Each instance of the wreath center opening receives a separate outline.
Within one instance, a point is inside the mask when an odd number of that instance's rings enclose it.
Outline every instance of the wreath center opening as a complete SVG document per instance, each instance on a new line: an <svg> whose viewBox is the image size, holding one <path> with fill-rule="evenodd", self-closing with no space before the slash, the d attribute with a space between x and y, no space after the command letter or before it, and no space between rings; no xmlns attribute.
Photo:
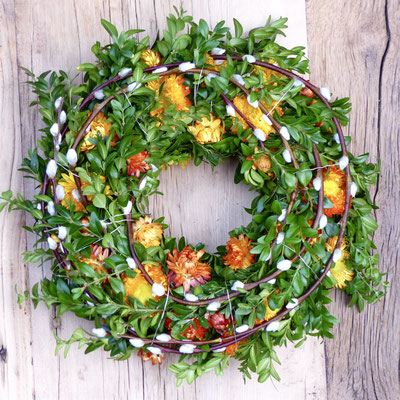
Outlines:
<svg viewBox="0 0 400 400"><path fill-rule="evenodd" d="M219 245L226 243L229 238L229 232L237 227L250 224L251 216L244 209L250 206L252 201L258 192L250 191L248 186L234 183L234 175L238 160L230 157L218 165L212 170L210 165L203 163L196 167L192 162L183 168L174 166L161 173L159 190L165 195L153 196L150 200L150 209L155 219L162 215L166 217L165 221L169 226L167 235L178 238L182 236L186 238L187 243L195 244L200 242L205 244L206 251L213 253Z"/></svg>

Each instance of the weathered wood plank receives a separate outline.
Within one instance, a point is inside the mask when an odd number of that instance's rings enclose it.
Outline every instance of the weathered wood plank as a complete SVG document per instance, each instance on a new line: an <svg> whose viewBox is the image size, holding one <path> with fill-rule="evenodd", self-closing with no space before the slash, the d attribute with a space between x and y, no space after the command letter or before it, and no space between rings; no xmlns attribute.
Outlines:
<svg viewBox="0 0 400 400"><path fill-rule="evenodd" d="M370 159L375 162L381 157L382 171L374 198L381 209L375 213L380 227L374 236L381 255L380 268L387 271L391 287L385 300L373 307L369 307L360 315L356 309L347 309L348 300L339 292L333 297L335 301L331 306L331 310L342 321L334 328L335 340L326 342L328 398L381 399L392 399L400 397L399 374L399 342L400 320L398 310L400 302L398 294L400 289L399 274L395 269L399 255L400 225L398 200L400 195L399 176L399 65L399 4L398 0L376 1L354 1L350 4L344 1L331 2L326 0L321 2L307 1L309 51L311 62L311 79L323 85L328 84L334 93L340 96L350 96L353 103L353 110L350 115L350 123L345 132L354 138L350 150L355 154L370 152Z"/></svg>
<svg viewBox="0 0 400 400"><path fill-rule="evenodd" d="M26 245L25 236L22 232L21 227L24 223L26 217L20 212L15 212L11 214L0 213L0 263L1 267L0 282L0 398L4 399L13 398L28 398L32 396L33 388L33 371L30 364L32 353L30 345L31 338L31 328L30 324L31 310L30 306L26 305L20 310L17 304L17 296L13 285L17 285L19 291L23 291L29 288L28 272L22 261L21 252L25 250ZM3 170L0 186L0 193L9 189L19 192L22 188L22 175L17 170L21 162L21 143L19 105L20 101L18 86L16 40L14 2L6 0L0 2L0 121L2 121L2 133L0 137L0 164ZM23 379L24 385L19 384Z"/></svg>
<svg viewBox="0 0 400 400"><path fill-rule="evenodd" d="M87 356L75 348L71 350L67 359L53 356L53 328L61 337L67 337L78 325L90 330L93 324L65 314L57 325L43 305L30 316L30 307L26 306L26 318L16 309L13 285L17 280L22 288L28 277L31 285L46 273L46 269L29 266L29 273L22 270L20 253L24 247L24 236L19 228L23 222L23 215L14 214L6 217L9 225L2 224L2 245L1 262L3 274L1 278L3 298L4 325L13 323L13 336L7 335L7 330L0 326L0 340L18 351L9 355L8 368L1 370L6 393L15 398L26 399L32 397L40 399L93 398L177 399L190 398L202 399L216 397L238 399L247 396L256 397L261 390L277 399L322 399L326 397L323 347L311 339L299 350L284 349L280 352L283 365L279 370L283 383L274 385L270 382L261 386L254 381L244 385L234 363L226 372L224 377L205 376L192 386L186 385L176 389L173 376L167 371L168 362L158 368L144 363L136 356L125 362L115 362L108 359L105 353L98 351ZM27 109L33 97L25 83L24 73L18 73L19 87L12 84L16 79L16 63L22 64L37 73L50 69L63 69L68 71L81 62L93 60L89 48L96 39L105 44L109 39L101 27L100 18L110 19L119 29L141 27L150 32L153 40L157 31L165 27L165 16L172 11L172 4L180 5L178 0L149 2L142 0L117 2L98 0L89 3L73 0L50 3L38 0L33 7L25 0L15 0L15 15L13 2L6 1L6 23L1 25L1 63L7 55L8 66L0 81L7 100L0 105L2 119L8 132L15 132L14 136L0 147L0 153L13 188L22 190L21 174L15 172L20 160L21 146L23 155L32 147L41 126L36 109ZM171 226L171 233L178 236L182 233L192 241L207 241L209 250L225 242L229 229L249 221L242 209L252 199L246 187L233 185L233 162L220 166L213 174L205 164L197 168L189 166L186 172L174 167L163 174L162 189L167 194L163 200L155 199L153 211L155 215L165 215ZM231 26L233 17L239 19L246 29L262 25L270 13L274 17L289 16L290 29L285 45L306 45L304 1L290 0L278 2L257 0L252 2L218 0L201 2L183 1L183 7L197 19L204 18L212 25L224 18ZM7 275L10 259L14 264L13 275ZM33 193L33 187L25 181L25 193ZM21 107L20 118L17 111L20 103ZM28 247L33 239L28 237ZM10 152L10 141L14 147Z"/></svg>

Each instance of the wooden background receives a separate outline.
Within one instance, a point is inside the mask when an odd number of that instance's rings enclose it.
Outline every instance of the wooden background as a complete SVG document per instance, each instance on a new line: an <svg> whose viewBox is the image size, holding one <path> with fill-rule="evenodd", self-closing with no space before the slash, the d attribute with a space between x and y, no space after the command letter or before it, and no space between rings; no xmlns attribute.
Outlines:
<svg viewBox="0 0 400 400"><path fill-rule="evenodd" d="M311 67L311 79L316 85L327 86L338 96L350 96L353 104L349 127L344 130L354 138L350 150L356 154L370 152L372 162L381 157L382 173L372 194L380 208L376 213L380 227L375 237L381 257L381 269L388 271L391 288L383 301L359 314L356 309L348 309L346 297L336 291L331 309L341 322L334 329L336 339L323 343L309 339L299 350L283 349L279 353L283 365L278 369L283 382L259 384L254 379L244 384L234 362L223 377L204 376L191 386L185 384L175 389L174 377L165 369L173 357L160 367L144 364L135 356L124 362L111 361L101 350L84 357L82 349L72 348L67 359L54 356L53 329L64 338L81 324L89 330L92 325L67 314L57 323L44 306L34 312L28 303L20 310L16 304L15 283L21 291L28 288L47 272L45 268L23 265L20 255L33 241L22 232L21 226L28 222L22 213L0 214L0 399L163 399L238 399L264 396L276 399L400 399L399 372L399 274L396 270L400 242L399 127L400 122L399 59L399 37L400 5L398 0L335 0L234 1L228 0L185 0L182 6L197 19L204 18L212 25L224 18L231 26L233 16L243 21L246 29L263 24L266 16L289 16L290 29L285 44L306 44L306 34ZM23 157L34 144L40 125L37 110L27 108L33 97L18 66L25 66L37 73L50 69L71 70L79 63L91 60L90 46L95 40L108 41L107 35L101 29L100 18L110 19L119 29L145 28L154 39L157 30L165 27L165 17L177 0L90 0L35 0L0 0L0 165L2 169L0 192L9 188L31 194L34 188L17 170ZM211 174L208 166L169 169L162 177L163 199L154 199L153 209L154 215L166 215L173 235L185 234L192 242L207 241L209 250L226 241L229 229L249 221L242 209L253 198L245 187L233 185L233 161L221 166Z"/></svg>

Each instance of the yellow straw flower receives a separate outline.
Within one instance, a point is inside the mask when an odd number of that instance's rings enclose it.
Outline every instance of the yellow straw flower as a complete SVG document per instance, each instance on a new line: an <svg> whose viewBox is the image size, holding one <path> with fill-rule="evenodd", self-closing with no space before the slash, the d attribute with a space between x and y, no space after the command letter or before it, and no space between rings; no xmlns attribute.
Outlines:
<svg viewBox="0 0 400 400"><path fill-rule="evenodd" d="M221 119L212 117L214 116L210 114L210 119L203 117L201 121L196 121L194 126L189 126L188 131L194 135L198 143L213 143L221 141L224 130Z"/></svg>
<svg viewBox="0 0 400 400"><path fill-rule="evenodd" d="M109 136L110 133L111 123L106 123L107 119L101 110L96 116L92 122L90 123L89 130L86 134L84 138L80 147L80 152L86 152L91 150L96 146L89 141L97 137L99 133L103 139Z"/></svg>
<svg viewBox="0 0 400 400"><path fill-rule="evenodd" d="M274 128L266 122L263 118L263 113L259 107L257 108L252 107L248 102L246 98L237 96L233 99L233 103L238 109L246 118L247 120L257 128L262 130L265 134L265 135L268 140L269 133L274 132ZM246 129L249 127L243 118L236 113L236 117L238 118L244 129ZM282 113L281 107L276 107L275 110L280 116ZM232 132L236 133L236 129L233 127Z"/></svg>
<svg viewBox="0 0 400 400"><path fill-rule="evenodd" d="M68 209L69 209L68 203L71 203L71 200L75 205L76 211L84 211L85 209L84 205L81 198L79 191L75 182L74 176L70 170L68 174L62 173L61 176L61 180L57 183L64 188L65 195L63 200L61 201L61 205ZM107 197L111 197L112 193L110 188L107 184L103 192ZM84 188L90 185L90 183L82 180L80 180L82 193ZM95 195L90 195L85 197L89 200L87 201L92 201ZM106 178L100 175L101 182L105 182Z"/></svg>
<svg viewBox="0 0 400 400"><path fill-rule="evenodd" d="M144 218L140 217L135 223L133 227L134 230L133 237L134 240L139 242L146 248L154 246L158 246L161 244L161 240L163 233L163 226L159 223L154 223L149 215L146 215Z"/></svg>
<svg viewBox="0 0 400 400"><path fill-rule="evenodd" d="M211 65L211 67L207 67L207 69L211 69L213 70L220 71L221 68L227 66L227 62L225 59L224 61L220 63L220 62L218 59L217 62L213 59L214 58L210 56L209 53L205 53L204 56L207 59L206 64Z"/></svg>
<svg viewBox="0 0 400 400"><path fill-rule="evenodd" d="M282 74L279 73L264 67L253 65L253 66L255 69L254 73L258 74L258 71L262 71L263 81L264 84L268 84L272 79L273 75L274 76L278 78L282 77ZM268 61L271 63L273 60Z"/></svg>
<svg viewBox="0 0 400 400"><path fill-rule="evenodd" d="M261 320L256 319L255 325L258 325L265 321L268 321L277 315L280 310L279 308L272 310L269 306L268 302L269 296L264 300L264 301L266 308L266 312L264 318Z"/></svg>
<svg viewBox="0 0 400 400"><path fill-rule="evenodd" d="M150 49L145 49L147 50L142 50L140 60L145 63L148 67L152 67L160 64L161 62L161 58L159 53L154 51Z"/></svg>
<svg viewBox="0 0 400 400"><path fill-rule="evenodd" d="M136 270L137 274L134 278L123 276L122 280L124 284L126 296L125 301L128 301L127 296L135 297L144 305L150 299L154 298L152 291L152 287L147 281L144 275L138 270ZM161 265L156 266L148 264L145 264L144 267L146 271L150 276L154 282L154 283L158 283L163 285L166 290L167 288L167 282L166 275L163 273Z"/></svg>
<svg viewBox="0 0 400 400"><path fill-rule="evenodd" d="M343 240L342 241L340 247L342 254L341 258L335 263L335 266L330 269L331 275L335 278L338 283L333 286L338 288L342 288L346 287L346 281L351 281L354 276L354 271L349 270L346 265L346 261L349 257L349 253L344 249L347 247L347 243ZM328 239L325 245L327 251L333 253L335 249L338 237L339 236L335 236Z"/></svg>
<svg viewBox="0 0 400 400"><path fill-rule="evenodd" d="M146 86L157 93L158 102L160 103L161 107L150 112L150 116L157 116L161 119L163 113L167 107L173 104L175 105L177 111L188 111L192 103L187 97L190 93L190 88L184 85L184 77L181 75L168 75L154 81L149 82Z"/></svg>

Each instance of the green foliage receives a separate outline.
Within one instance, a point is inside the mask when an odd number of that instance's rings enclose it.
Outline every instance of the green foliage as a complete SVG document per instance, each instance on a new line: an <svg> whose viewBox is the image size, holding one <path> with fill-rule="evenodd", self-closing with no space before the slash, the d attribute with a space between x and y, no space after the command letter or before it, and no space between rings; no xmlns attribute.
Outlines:
<svg viewBox="0 0 400 400"><path fill-rule="evenodd" d="M275 42L276 37L283 34L288 19L268 20L265 26L254 29L244 38L241 24L234 19L234 35L221 21L212 30L205 20L195 22L180 9L167 18L167 28L150 48L161 55L161 64L193 62L200 68L210 68L209 52L216 47L224 49L228 55L216 78L208 79L201 73L185 74L185 85L191 105L183 109L171 101L167 104L161 100L166 83L150 71L141 55L149 46L149 36L138 42L135 29L119 33L109 21L100 21L113 42L104 46L98 42L91 47L97 62L80 64L76 69L84 73L84 84L77 84L64 72L46 72L37 76L24 68L37 99L32 105L37 106L45 127L36 148L23 160L21 170L42 188L49 159L57 158L59 166L55 182L65 184L69 167L66 155L88 117L88 111L78 108L88 95L87 108L93 113L100 102L91 92L102 83L105 97L114 96L103 109L110 128L106 135L100 129L78 146L78 165L73 172L80 181L87 205L65 185L66 196L50 213L54 198L53 187L28 199L8 191L2 193L0 209L24 210L34 218L34 224L24 227L38 238L33 250L24 253L24 262L34 263L53 259L52 276L34 285L31 292L17 295L19 304L30 298L35 307L42 300L48 307L56 305L58 317L67 311L94 322L97 328L103 327L109 334L103 338L95 337L78 328L67 341L57 337L57 352L64 348L65 356L73 342L86 347L86 353L102 347L117 359L127 359L134 351L126 336L134 329L138 336L148 340L167 330L166 317L171 321L169 333L176 339L182 339L187 328L197 329L196 321L205 329L205 340L215 340L220 335L209 323L210 313L203 307L182 305L165 298L150 298L143 304L128 291L125 281L137 277L139 271L130 269L127 258L132 256L123 209L131 199L133 203L132 219L136 220L148 213L149 197L158 192L160 169L192 160L196 165L206 161L213 167L228 157L237 157L240 162L235 174L235 183L242 182L259 193L247 210L252 216L251 224L230 231L232 238L243 234L251 240L254 263L247 268L235 271L225 265L226 246L219 246L217 254L204 254L200 262L209 263L213 276L206 284L197 286L192 293L202 300L225 294L235 281L251 284L275 271L277 262L300 254L302 247L306 250L274 283L263 283L249 290L239 289L240 295L223 303L218 312L238 325L257 326L267 313L280 310L293 298L300 298L322 273L330 256L325 243L339 233L341 216L336 214L322 231L311 228L309 221L314 219L318 196L312 185L315 175L314 144L318 150L324 167L337 163L343 152L333 137L337 127L331 122L334 115L345 125L351 106L347 98L333 100L331 110L318 98L312 104L293 80L279 74L272 74L266 81L262 73L246 61L234 60L228 54L254 54L258 60L274 62L283 68L302 73L308 72L308 62L301 47L286 49ZM368 155L354 156L349 153L351 177L358 187L357 196L352 199L345 235L347 258L344 265L355 277L342 288L349 296L351 305L357 304L361 311L366 303L375 303L384 294L387 283L377 267L378 258L371 238L378 225L370 214L376 207L371 200L367 187L376 183L378 166L366 163ZM240 371L249 379L253 372L261 383L270 377L280 380L275 368L279 363L274 348L290 341L301 345L309 334L330 339L333 324L338 321L326 308L329 291L338 283L333 273L303 302L282 319L276 332L259 331L240 343L234 355L241 362ZM250 129L228 116L222 94L233 100L241 91L231 82L232 74L242 74L253 101L257 99L270 108L277 100L284 113L272 112L273 118L288 128L291 146L300 166L299 170L284 160L282 139L272 130L262 148ZM230 354L210 352L210 345L203 345L204 353L182 356L179 362L168 368L177 376L177 383L190 382L212 369L220 375L229 363ZM164 235L159 245L145 246L138 240L133 247L142 264L163 268L164 275L168 273L166 262L169 253L185 248L185 238L177 239ZM189 129L204 118L208 119L219 119L224 131L220 141L198 141ZM62 107L68 118L68 128L58 150L50 129L59 116L54 102L60 97L65 98ZM62 262L54 258L53 252L42 246L50 234L56 240L60 225L69 232L63 241ZM130 158L146 151L145 169L129 173ZM280 217L290 203L290 194L298 188L290 213L284 222ZM133 81L143 84L130 94L120 90ZM256 166L267 156L272 166L267 170ZM183 287L171 287L171 295L184 296ZM275 245L277 229L281 229L285 239ZM114 79L125 67L132 76ZM325 196L324 208L332 208L332 202ZM232 323L225 333L233 335ZM69 182L74 186L74 176L71 172ZM199 251L205 246L199 243L194 250ZM156 221L166 228L162 218ZM155 92L152 83L158 85Z"/></svg>

